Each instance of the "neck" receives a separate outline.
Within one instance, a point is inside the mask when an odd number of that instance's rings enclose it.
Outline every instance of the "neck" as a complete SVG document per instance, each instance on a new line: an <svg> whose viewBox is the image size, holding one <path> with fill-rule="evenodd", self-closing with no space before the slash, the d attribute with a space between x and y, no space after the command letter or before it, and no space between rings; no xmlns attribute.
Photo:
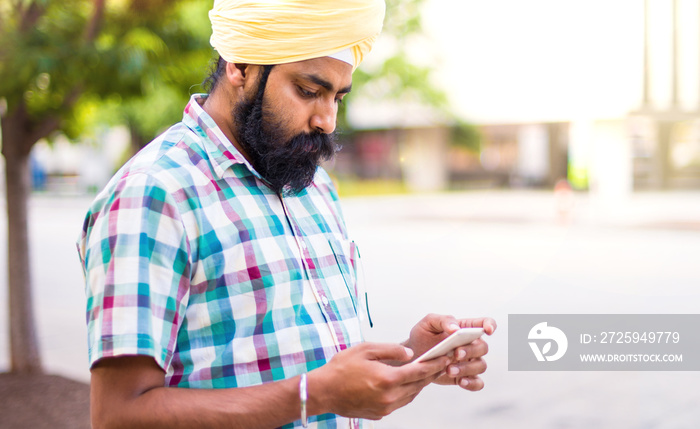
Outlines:
<svg viewBox="0 0 700 429"><path fill-rule="evenodd" d="M232 113L233 107L230 102L231 98L222 93L222 88L216 88L205 100L201 107L214 121L228 139L233 145L245 158L249 162L251 162L250 157L234 137L235 126Z"/></svg>

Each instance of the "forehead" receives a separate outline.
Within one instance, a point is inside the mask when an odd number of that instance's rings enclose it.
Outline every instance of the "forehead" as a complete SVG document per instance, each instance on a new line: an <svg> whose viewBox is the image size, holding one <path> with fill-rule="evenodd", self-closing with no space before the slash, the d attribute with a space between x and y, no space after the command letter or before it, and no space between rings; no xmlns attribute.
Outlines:
<svg viewBox="0 0 700 429"><path fill-rule="evenodd" d="M352 81L352 66L342 61L333 58L325 57L279 65L273 68L273 73L277 68L277 73L289 79L309 80L312 76L329 83L333 86L333 90L338 91L351 85Z"/></svg>

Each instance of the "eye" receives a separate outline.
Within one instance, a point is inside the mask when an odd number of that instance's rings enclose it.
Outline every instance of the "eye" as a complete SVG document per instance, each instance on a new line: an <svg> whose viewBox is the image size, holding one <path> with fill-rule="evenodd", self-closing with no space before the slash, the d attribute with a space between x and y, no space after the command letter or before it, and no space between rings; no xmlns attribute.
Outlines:
<svg viewBox="0 0 700 429"><path fill-rule="evenodd" d="M299 92L302 97L307 98L312 98L316 97L317 94L314 92L308 90L300 86L297 86Z"/></svg>
<svg viewBox="0 0 700 429"><path fill-rule="evenodd" d="M341 98L336 98L335 100L338 105L342 105L343 103L343 99Z"/></svg>

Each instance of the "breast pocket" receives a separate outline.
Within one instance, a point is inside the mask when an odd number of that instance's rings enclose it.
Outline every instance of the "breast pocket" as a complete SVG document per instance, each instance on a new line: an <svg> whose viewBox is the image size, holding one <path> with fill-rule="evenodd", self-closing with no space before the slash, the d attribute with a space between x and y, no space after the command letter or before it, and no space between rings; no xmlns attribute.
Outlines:
<svg viewBox="0 0 700 429"><path fill-rule="evenodd" d="M346 288L352 300L353 306L356 314L358 314L359 300L360 294L358 289L357 274L357 270L358 256L357 247L354 241L343 239L337 239L335 237L328 239L335 258L336 263L341 273Z"/></svg>

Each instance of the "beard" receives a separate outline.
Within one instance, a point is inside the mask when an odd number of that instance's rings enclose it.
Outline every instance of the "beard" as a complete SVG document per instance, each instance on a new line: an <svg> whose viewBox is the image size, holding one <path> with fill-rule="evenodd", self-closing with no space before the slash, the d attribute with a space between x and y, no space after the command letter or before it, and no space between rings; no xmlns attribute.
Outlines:
<svg viewBox="0 0 700 429"><path fill-rule="evenodd" d="M268 183L271 189L277 193L296 195L313 183L316 170L322 161L329 160L340 150L335 133L327 134L318 132L300 133L289 139L283 122L263 107L263 98L269 69L264 69L260 79L256 96L242 101L234 109L232 114L236 128L236 139L249 156L252 165Z"/></svg>

